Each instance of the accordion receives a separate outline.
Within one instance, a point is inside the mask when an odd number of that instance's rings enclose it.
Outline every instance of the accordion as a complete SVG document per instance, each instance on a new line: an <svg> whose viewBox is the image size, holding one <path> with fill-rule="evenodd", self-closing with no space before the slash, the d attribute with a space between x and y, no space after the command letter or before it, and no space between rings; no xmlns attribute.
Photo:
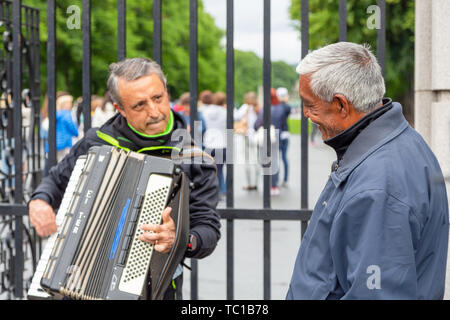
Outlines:
<svg viewBox="0 0 450 320"><path fill-rule="evenodd" d="M29 299L66 297L72 299L94 300L99 299L162 299L165 291L170 283L177 267L182 261L188 244L189 224L189 182L187 177L175 163L169 159L124 151L111 146L91 147L87 155L79 157L73 171L56 217L58 232L49 238L36 269L28 294ZM168 206L172 207L171 218L175 221L176 233L173 247L169 253L161 253L154 250L154 245L138 240L139 235L145 232L139 227L145 224L160 224L162 220L162 212Z"/></svg>

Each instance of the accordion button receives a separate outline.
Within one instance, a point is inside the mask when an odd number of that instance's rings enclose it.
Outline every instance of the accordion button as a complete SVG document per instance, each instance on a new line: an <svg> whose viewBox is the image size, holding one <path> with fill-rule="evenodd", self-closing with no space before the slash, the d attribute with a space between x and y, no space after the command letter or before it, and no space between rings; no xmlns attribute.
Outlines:
<svg viewBox="0 0 450 320"><path fill-rule="evenodd" d="M137 195L134 203L134 208L140 208L142 205L143 200L144 196L142 195Z"/></svg>
<svg viewBox="0 0 450 320"><path fill-rule="evenodd" d="M127 236L128 237L124 237L126 238L124 239L122 248L123 250L127 250L129 248L130 240L131 242L131 237Z"/></svg>
<svg viewBox="0 0 450 320"><path fill-rule="evenodd" d="M128 225L126 232L126 236L131 236L133 233L135 224L131 222Z"/></svg>
<svg viewBox="0 0 450 320"><path fill-rule="evenodd" d="M125 264L126 256L126 251L122 250L120 253L118 261L119 264L123 265Z"/></svg>
<svg viewBox="0 0 450 320"><path fill-rule="evenodd" d="M130 216L130 220L128 221L135 222L137 220L138 212L139 212L138 209L133 209Z"/></svg>

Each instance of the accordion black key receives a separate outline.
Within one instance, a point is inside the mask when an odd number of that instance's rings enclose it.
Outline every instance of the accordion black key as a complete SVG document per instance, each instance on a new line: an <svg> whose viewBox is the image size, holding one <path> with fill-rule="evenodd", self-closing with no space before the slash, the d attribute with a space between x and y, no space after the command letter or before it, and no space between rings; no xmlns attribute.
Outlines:
<svg viewBox="0 0 450 320"><path fill-rule="evenodd" d="M170 283L178 265L182 261L188 243L189 225L189 182L187 177L175 163L169 159L124 151L111 146L91 147L86 156L78 160L57 215L58 232L53 239L49 239L37 268L28 294L29 298L44 298L46 293L51 297L89 300L102 299L162 299L165 291ZM154 245L138 240L139 235L145 232L139 227L146 223L160 224L162 220L162 212L168 206L172 208L171 217L175 221L176 233L174 246L169 253L161 253L154 250ZM35 284L39 280L41 288Z"/></svg>

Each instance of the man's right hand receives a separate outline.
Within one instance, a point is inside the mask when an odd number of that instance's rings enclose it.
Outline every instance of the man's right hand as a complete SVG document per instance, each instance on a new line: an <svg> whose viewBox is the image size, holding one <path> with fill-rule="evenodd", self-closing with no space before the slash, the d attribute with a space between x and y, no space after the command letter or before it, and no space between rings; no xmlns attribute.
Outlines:
<svg viewBox="0 0 450 320"><path fill-rule="evenodd" d="M29 213L30 221L36 230L37 234L41 237L46 237L56 232L57 233L56 216L52 208L48 203L40 199L36 199L29 202Z"/></svg>

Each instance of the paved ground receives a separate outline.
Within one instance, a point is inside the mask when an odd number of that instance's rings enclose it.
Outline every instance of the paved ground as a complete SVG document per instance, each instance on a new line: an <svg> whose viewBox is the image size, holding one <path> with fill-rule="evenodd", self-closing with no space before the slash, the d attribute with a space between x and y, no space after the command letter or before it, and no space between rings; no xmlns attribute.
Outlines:
<svg viewBox="0 0 450 320"><path fill-rule="evenodd" d="M254 300L263 300L263 223L259 221L240 220L234 222L235 247L234 282L234 299L239 300L247 299ZM272 221L271 226L271 299L284 299L286 294L292 273L294 263L300 243L300 222L294 222ZM205 259L199 261L199 299L226 299L226 223L222 222L222 238L213 254ZM334 151L325 145L317 137L317 143L314 147L310 145L309 152L309 207L313 207L322 189L328 178L331 163L335 157ZM272 197L272 208L300 209L300 139L298 135L292 135L288 151L290 162L290 182L288 190L283 188L279 197ZM244 166L235 164L234 175L235 208L263 208L262 190L250 192L241 189L245 182ZM190 298L190 271L185 268L183 293L185 300ZM450 299L450 274L447 270L446 292L445 299ZM450 271L450 258L447 267ZM187 265L191 264L188 258Z"/></svg>

